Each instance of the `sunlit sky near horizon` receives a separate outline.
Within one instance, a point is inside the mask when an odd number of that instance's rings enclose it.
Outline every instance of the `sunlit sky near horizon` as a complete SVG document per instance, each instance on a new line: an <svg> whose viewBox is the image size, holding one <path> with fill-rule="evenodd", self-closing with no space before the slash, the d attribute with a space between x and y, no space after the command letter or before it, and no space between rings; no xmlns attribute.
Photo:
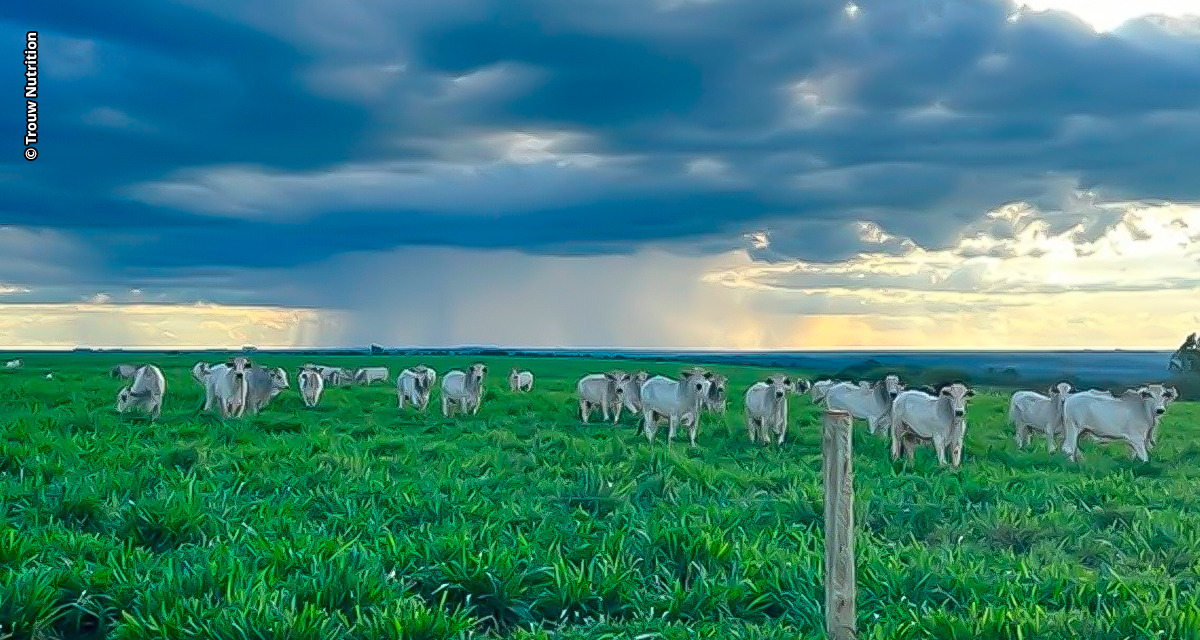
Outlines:
<svg viewBox="0 0 1200 640"><path fill-rule="evenodd" d="M20 52L28 30L39 31L39 159L27 163L14 146L0 162L0 345L65 349L76 345L184 348L385 345L669 349L995 349L1084 348L1173 349L1200 319L1200 0L812 0L640 0L387 2L383 0L136 0L113 6L68 0L16 5L0 21L7 51ZM0 122L8 132L24 128L25 104L15 89L0 96Z"/></svg>

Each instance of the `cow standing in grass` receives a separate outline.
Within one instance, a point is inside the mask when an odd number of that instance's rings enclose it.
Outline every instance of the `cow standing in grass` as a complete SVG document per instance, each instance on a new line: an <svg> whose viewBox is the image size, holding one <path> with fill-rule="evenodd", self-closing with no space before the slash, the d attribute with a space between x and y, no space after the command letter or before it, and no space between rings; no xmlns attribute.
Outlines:
<svg viewBox="0 0 1200 640"><path fill-rule="evenodd" d="M469 412L473 415L477 415L481 405L482 396L484 392L483 386L488 366L482 363L473 363L466 372L455 370L448 372L442 380L442 396L441 400L443 417L449 417L451 413L451 405L457 405L463 414Z"/></svg>
<svg viewBox="0 0 1200 640"><path fill-rule="evenodd" d="M371 383L379 381L385 382L391 377L387 367L379 366L373 367L363 367L356 370L353 375L354 382L360 384L369 386Z"/></svg>
<svg viewBox="0 0 1200 640"><path fill-rule="evenodd" d="M166 384L162 371L156 366L147 364L137 368L133 376L132 383L119 391L116 404L116 412L123 413L138 408L155 420L160 417Z"/></svg>
<svg viewBox="0 0 1200 640"><path fill-rule="evenodd" d="M828 409L848 412L855 418L867 420L870 434L880 433L885 434L891 416L892 402L903 388L897 375L888 375L884 379L871 383L854 384L847 382L839 383L829 387L824 399Z"/></svg>
<svg viewBox="0 0 1200 640"><path fill-rule="evenodd" d="M533 374L529 371L520 371L517 367L513 367L510 372L509 377L509 381L510 391L515 392L527 392L532 391L534 379Z"/></svg>
<svg viewBox="0 0 1200 640"><path fill-rule="evenodd" d="M324 389L324 380L317 369L309 364L300 369L297 376L298 386L302 399L306 407L310 408L317 407Z"/></svg>
<svg viewBox="0 0 1200 640"><path fill-rule="evenodd" d="M246 394L245 409L252 415L259 413L276 397L290 387L286 371L282 368L266 369L259 366L246 370Z"/></svg>
<svg viewBox="0 0 1200 640"><path fill-rule="evenodd" d="M628 374L622 371L610 371L605 373L589 374L580 378L577 383L577 394L582 423L587 425L592 411L597 406L601 412L602 419L607 422L610 418L610 412L613 417L614 425L618 418L624 391L623 385L629 378Z"/></svg>
<svg viewBox="0 0 1200 640"><path fill-rule="evenodd" d="M1155 443L1157 426L1171 403L1178 398L1176 389L1158 384L1152 384L1140 388L1127 390L1119 397L1100 391L1087 391L1070 395L1063 404L1063 423L1064 435L1062 451L1072 461L1079 461L1078 438L1086 433L1101 442L1125 441L1130 447L1132 455L1143 462L1148 461L1148 451Z"/></svg>
<svg viewBox="0 0 1200 640"><path fill-rule="evenodd" d="M205 362L196 362L191 369L191 375L195 381L202 386L206 386L206 380L212 369L212 364Z"/></svg>
<svg viewBox="0 0 1200 640"><path fill-rule="evenodd" d="M1008 418L1014 429L1014 434L1017 446L1022 449L1028 445L1032 430L1046 435L1048 451L1053 452L1057 449L1056 435L1062 431L1063 406L1067 397L1072 393L1072 386L1068 383L1062 381L1049 389L1049 396L1032 391L1023 390L1013 393L1010 402Z"/></svg>
<svg viewBox="0 0 1200 640"><path fill-rule="evenodd" d="M247 358L239 356L228 362L211 367L210 372L206 379L206 395L203 410L211 410L216 402L219 415L224 419L232 417L240 417L245 413L248 389L246 377L247 370L253 367Z"/></svg>
<svg viewBox="0 0 1200 640"><path fill-rule="evenodd" d="M685 374L679 381L661 376L655 376L647 380L641 387L642 410L645 432L649 442L653 443L660 419L668 419L668 443L672 443L680 422L688 426L690 446L695 447L703 398L709 391L711 372Z"/></svg>
<svg viewBox="0 0 1200 640"><path fill-rule="evenodd" d="M771 376L765 381L757 382L749 387L745 395L745 409L747 430L750 441L754 443L769 444L771 440L769 432L773 431L776 435L778 444L783 445L788 426L788 394L794 392L795 386L789 376Z"/></svg>
<svg viewBox="0 0 1200 640"><path fill-rule="evenodd" d="M891 457L898 461L902 448L908 461L913 462L915 445L929 442L936 449L939 465L945 465L947 461L946 451L949 447L951 463L955 469L960 467L966 426L965 417L967 399L975 392L963 384L957 382L942 387L935 396L920 390L906 390L898 394L894 401L891 416Z"/></svg>
<svg viewBox="0 0 1200 640"><path fill-rule="evenodd" d="M623 380L620 384L621 391L619 401L615 405L614 425L620 419L622 408L628 409L632 415L637 416L641 415L641 386L651 377L647 371L637 371L631 375L624 372L614 372L624 374ZM635 432L640 432L643 428L635 421Z"/></svg>
<svg viewBox="0 0 1200 640"><path fill-rule="evenodd" d="M421 364L409 369L403 369L397 378L398 409L404 409L406 400L423 412L426 410L437 375L435 370Z"/></svg>
<svg viewBox="0 0 1200 640"><path fill-rule="evenodd" d="M811 400L815 405L824 401L831 387L840 383L830 379L822 379L811 384L810 391Z"/></svg>

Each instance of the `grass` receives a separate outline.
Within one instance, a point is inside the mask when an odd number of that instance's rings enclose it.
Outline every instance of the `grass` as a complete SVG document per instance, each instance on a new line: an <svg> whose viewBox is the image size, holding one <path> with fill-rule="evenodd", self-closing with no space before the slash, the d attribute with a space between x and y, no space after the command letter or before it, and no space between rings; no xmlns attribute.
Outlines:
<svg viewBox="0 0 1200 640"><path fill-rule="evenodd" d="M746 441L739 394L766 371L722 366L736 392L726 416L705 415L696 451L681 443L648 445L632 423L580 425L572 391L577 376L618 366L610 361L489 359L487 393L479 416L445 420L436 412L437 392L428 415L398 410L392 385L330 389L317 409L304 409L294 386L259 416L226 423L194 412L202 401L185 356L154 357L168 377L168 395L161 420L116 416L112 406L121 383L104 375L116 359L107 356L47 355L25 357L26 368L0 376L0 638L227 639L644 638L823 638L823 548L819 416L805 398L793 400L791 435L783 449L754 447ZM938 469L932 450L920 448L914 468L890 461L886 442L855 426L860 637L869 639L950 638L1200 638L1200 457L1195 404L1178 403L1167 416L1150 463L1132 462L1122 446L1085 443L1079 466L1045 452L1043 440L1019 452L1004 421L1006 398L993 391L972 399L962 470ZM514 363L536 372L534 393L509 394L504 376ZM385 362L395 374L411 358L326 358L349 365ZM260 355L261 362L294 370L300 358ZM441 373L467 359L427 358ZM674 374L676 364L621 364Z"/></svg>

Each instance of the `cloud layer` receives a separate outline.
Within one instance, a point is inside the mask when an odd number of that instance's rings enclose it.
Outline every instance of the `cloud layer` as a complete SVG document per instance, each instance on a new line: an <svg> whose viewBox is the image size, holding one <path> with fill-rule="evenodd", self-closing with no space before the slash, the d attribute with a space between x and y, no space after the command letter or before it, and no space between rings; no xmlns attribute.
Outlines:
<svg viewBox="0 0 1200 640"><path fill-rule="evenodd" d="M1090 307L1142 295L1156 309L1197 287L1193 248L1200 223L1186 203L1200 201L1200 40L1188 20L1145 18L1099 34L1066 13L1024 13L1013 21L1013 4L992 0L846 2L634 0L572 2L459 0L438 3L185 1L166 3L143 0L104 8L78 1L15 7L0 31L15 51L32 24L42 35L41 158L0 162L0 296L21 304L77 303L102 293L112 303L188 304L199 298L232 305L314 306L350 311L352 331L419 343L510 342L525 344L679 346L795 346L864 335L923 344L937 341L896 319L976 313L987 333L961 327L964 343L1002 334L1017 344L1041 344L1050 337L1022 333L1017 315L1057 305L1087 328ZM487 323L511 314L506 305L541 310L538 322L499 329ZM1115 341L1117 332L1092 328L1053 340ZM16 127L23 112L12 93L0 121ZM385 323L390 314L403 316L406 329Z"/></svg>

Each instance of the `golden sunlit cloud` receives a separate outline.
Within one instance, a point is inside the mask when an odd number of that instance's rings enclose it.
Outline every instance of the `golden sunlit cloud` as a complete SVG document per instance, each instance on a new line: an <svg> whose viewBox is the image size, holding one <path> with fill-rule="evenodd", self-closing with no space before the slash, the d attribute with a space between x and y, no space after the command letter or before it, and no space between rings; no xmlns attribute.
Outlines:
<svg viewBox="0 0 1200 640"><path fill-rule="evenodd" d="M0 304L0 342L10 349L70 349L78 346L103 347L185 349L234 349L249 345L266 348L289 348L334 345L339 343L342 320L336 311L246 306L83 303L79 304Z"/></svg>

